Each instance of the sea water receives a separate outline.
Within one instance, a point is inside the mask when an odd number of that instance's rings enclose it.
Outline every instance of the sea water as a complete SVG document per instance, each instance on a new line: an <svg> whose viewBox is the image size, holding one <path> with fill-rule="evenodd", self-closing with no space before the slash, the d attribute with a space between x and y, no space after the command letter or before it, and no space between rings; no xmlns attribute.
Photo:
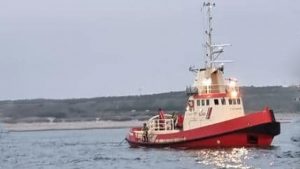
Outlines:
<svg viewBox="0 0 300 169"><path fill-rule="evenodd" d="M300 169L300 120L296 120L289 123L281 123L281 134L274 139L271 147L267 149L247 148L213 149L189 150L159 149L135 148L130 148L127 143L123 141L128 129L111 129L77 130L46 131L26 132L18 132L2 133L0 137L0 169L99 169L166 169L221 168L257 168Z"/></svg>

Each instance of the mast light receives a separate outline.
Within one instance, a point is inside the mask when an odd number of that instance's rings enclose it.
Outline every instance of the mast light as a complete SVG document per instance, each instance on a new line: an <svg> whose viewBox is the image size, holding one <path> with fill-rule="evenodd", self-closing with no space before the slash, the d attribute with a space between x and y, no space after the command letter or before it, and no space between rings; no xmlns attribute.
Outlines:
<svg viewBox="0 0 300 169"><path fill-rule="evenodd" d="M210 78L206 79L204 79L202 83L204 84L202 85L209 86L213 83L212 82Z"/></svg>
<svg viewBox="0 0 300 169"><path fill-rule="evenodd" d="M238 91L234 90L233 91L232 90L230 94L231 98L237 98L238 93L236 92Z"/></svg>
<svg viewBox="0 0 300 169"><path fill-rule="evenodd" d="M231 88L235 88L236 86L236 82L231 80L229 83L229 87Z"/></svg>

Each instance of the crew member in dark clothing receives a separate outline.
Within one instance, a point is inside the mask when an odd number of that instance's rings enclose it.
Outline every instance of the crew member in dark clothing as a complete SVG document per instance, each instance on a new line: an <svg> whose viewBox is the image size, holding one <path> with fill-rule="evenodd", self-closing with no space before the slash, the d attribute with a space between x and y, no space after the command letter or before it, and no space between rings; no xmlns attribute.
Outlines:
<svg viewBox="0 0 300 169"><path fill-rule="evenodd" d="M146 123L143 124L143 130L142 128L143 132L143 142L148 142L149 141L148 138L148 132L149 128L148 128Z"/></svg>
<svg viewBox="0 0 300 169"><path fill-rule="evenodd" d="M174 130L177 126L177 116L174 111L172 114L172 116L174 128Z"/></svg>

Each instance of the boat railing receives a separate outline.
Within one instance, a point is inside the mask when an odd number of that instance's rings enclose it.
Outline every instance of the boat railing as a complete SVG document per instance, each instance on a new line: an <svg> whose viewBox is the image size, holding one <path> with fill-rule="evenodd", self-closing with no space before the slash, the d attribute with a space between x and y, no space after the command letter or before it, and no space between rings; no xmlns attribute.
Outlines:
<svg viewBox="0 0 300 169"><path fill-rule="evenodd" d="M195 87L190 86L186 87L186 93L189 97L191 95L198 94L198 88L196 87Z"/></svg>
<svg viewBox="0 0 300 169"><path fill-rule="evenodd" d="M239 92L239 87L237 86L223 85L215 84L211 84L213 85L209 85L205 86L205 85L198 87L187 87L186 89L186 93L187 95L202 94L220 93L228 93L234 91Z"/></svg>
<svg viewBox="0 0 300 169"><path fill-rule="evenodd" d="M147 125L150 131L161 131L174 130L175 127L174 120L171 115L165 114L165 118L163 119L161 119L157 116L155 116L148 121Z"/></svg>

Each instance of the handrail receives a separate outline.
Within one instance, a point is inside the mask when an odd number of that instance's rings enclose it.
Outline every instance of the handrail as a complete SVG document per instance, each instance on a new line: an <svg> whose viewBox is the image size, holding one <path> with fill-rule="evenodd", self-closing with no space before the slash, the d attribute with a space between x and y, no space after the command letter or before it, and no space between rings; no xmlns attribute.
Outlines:
<svg viewBox="0 0 300 169"><path fill-rule="evenodd" d="M155 130L153 131L159 131L174 130L174 120L172 119L155 119L151 120L148 124L149 130L151 131Z"/></svg>
<svg viewBox="0 0 300 169"><path fill-rule="evenodd" d="M174 130L175 127L174 120L170 114L165 114L165 119L160 119L158 115L151 118L147 123L147 125L149 129L149 131L159 131Z"/></svg>
<svg viewBox="0 0 300 169"><path fill-rule="evenodd" d="M218 93L225 92L225 93L233 91L239 92L239 88L238 86L222 85L217 84L213 84L211 85L207 85L209 86L202 85L198 88L199 87L187 87L186 92L189 95L197 94L201 94Z"/></svg>

